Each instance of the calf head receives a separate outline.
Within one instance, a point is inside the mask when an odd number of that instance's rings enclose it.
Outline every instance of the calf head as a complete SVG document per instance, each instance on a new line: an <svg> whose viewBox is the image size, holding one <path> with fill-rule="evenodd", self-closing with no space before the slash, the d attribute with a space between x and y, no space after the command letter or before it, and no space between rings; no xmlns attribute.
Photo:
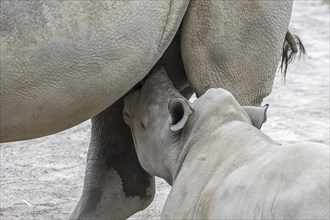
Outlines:
<svg viewBox="0 0 330 220"><path fill-rule="evenodd" d="M155 70L152 74L146 81L141 89L127 96L123 113L125 122L130 126L137 154L142 167L150 174L164 178L167 182L171 184L177 173L181 161L184 142L182 139L183 132L186 135L191 135L192 129L196 124L206 127L215 125L219 126L229 120L241 120L254 125L255 127L260 128L265 119L267 107L241 107L231 94L227 91L222 89L211 89L198 99L192 104L181 95L174 87L172 83L167 76L165 69L161 67Z"/></svg>
<svg viewBox="0 0 330 220"><path fill-rule="evenodd" d="M176 157L178 150L176 145L180 136L180 131L184 126L189 117L193 112L188 100L185 99L174 87L172 83L167 76L164 68L160 67L154 71L150 77L146 81L141 89L131 94L125 99L124 116L125 122L130 126L135 146L139 160L143 168L149 173L163 178L171 184L172 178L170 169L175 165Z"/></svg>

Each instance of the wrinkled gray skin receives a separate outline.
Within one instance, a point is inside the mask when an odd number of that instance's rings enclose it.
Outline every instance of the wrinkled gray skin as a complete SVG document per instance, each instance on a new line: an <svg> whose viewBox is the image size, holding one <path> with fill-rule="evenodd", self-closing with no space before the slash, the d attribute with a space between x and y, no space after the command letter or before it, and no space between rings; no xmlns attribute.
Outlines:
<svg viewBox="0 0 330 220"><path fill-rule="evenodd" d="M242 105L260 105L262 98L270 93L274 77L281 53L281 49L288 26L291 13L292 1L245 1L219 0L131 1L31 1L2 0L1 5L1 48L1 58L0 138L1 142L24 140L56 133L92 118L92 134L87 163L85 182L82 196L71 218L125 218L147 206L153 199L154 180L139 165L130 133L121 117L123 106L123 96L136 84L144 78L157 62L165 66L176 87L189 95L189 83L199 96L209 87L222 87L230 90Z"/></svg>
<svg viewBox="0 0 330 220"><path fill-rule="evenodd" d="M149 78L141 89L125 98L124 119L131 128L138 157L142 166L148 173L164 178L172 187L165 204L162 214L162 219L329 219L329 188L329 146L315 143L308 143L289 145L280 145L272 140L262 132L254 127L252 121L261 123L265 121L267 107L242 107L228 91L221 89L210 89L192 104L175 89L165 73L164 69L160 69Z"/></svg>

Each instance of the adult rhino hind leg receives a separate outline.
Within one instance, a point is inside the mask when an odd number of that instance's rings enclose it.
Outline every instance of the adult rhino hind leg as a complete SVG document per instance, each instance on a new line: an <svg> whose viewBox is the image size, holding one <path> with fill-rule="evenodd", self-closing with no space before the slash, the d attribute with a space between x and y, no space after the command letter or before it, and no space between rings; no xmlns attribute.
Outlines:
<svg viewBox="0 0 330 220"><path fill-rule="evenodd" d="M135 150L133 141L129 127L125 124L122 115L124 102L124 98L120 98L117 102L101 113L92 118L92 131L90 144L88 152L87 161L83 191L79 202L72 214L70 219L125 219L136 212L145 209L152 201L155 193L154 178L145 172L142 168L138 160Z"/></svg>
<svg viewBox="0 0 330 220"><path fill-rule="evenodd" d="M257 0L245 1L240 1L224 0L220 1L198 0L191 0L182 24L182 37L181 41L182 57L187 77L192 87L198 96L202 95L208 88L221 87L230 91L241 105L260 105L264 97L270 94L282 52L283 43L285 39L288 28L291 15L292 5L292 0L275 1L261 1Z"/></svg>

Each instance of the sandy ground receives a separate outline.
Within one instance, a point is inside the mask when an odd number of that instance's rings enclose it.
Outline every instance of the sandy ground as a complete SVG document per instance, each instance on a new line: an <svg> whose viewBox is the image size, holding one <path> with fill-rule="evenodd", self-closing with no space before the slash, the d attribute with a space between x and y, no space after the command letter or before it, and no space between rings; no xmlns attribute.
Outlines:
<svg viewBox="0 0 330 220"><path fill-rule="evenodd" d="M51 136L32 140L12 143L1 144L0 219L66 219L78 201L82 188L84 174L86 154L89 142L90 122L88 121L73 128ZM262 130L275 140L282 142L311 141L329 144L329 5L317 0L302 1L297 0L294 5L294 9L290 27L301 37L309 54L300 61L290 66L285 85L281 76L276 78L272 94L263 102L270 104L267 121ZM157 193L154 202L145 210L134 215L131 219L159 219L160 212L170 188L164 181L157 179Z"/></svg>

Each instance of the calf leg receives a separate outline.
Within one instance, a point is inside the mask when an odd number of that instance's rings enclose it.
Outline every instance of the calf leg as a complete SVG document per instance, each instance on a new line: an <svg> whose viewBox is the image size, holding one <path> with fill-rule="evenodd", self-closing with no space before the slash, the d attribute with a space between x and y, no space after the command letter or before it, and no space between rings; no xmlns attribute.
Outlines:
<svg viewBox="0 0 330 220"><path fill-rule="evenodd" d="M92 120L92 134L88 153L83 192L79 202L70 218L73 219L123 219L127 218L136 212L145 209L152 201L155 193L154 178L145 172L142 168L138 160L135 150L134 145L129 127L124 123L122 114L124 103L123 97L106 110L96 116Z"/></svg>

